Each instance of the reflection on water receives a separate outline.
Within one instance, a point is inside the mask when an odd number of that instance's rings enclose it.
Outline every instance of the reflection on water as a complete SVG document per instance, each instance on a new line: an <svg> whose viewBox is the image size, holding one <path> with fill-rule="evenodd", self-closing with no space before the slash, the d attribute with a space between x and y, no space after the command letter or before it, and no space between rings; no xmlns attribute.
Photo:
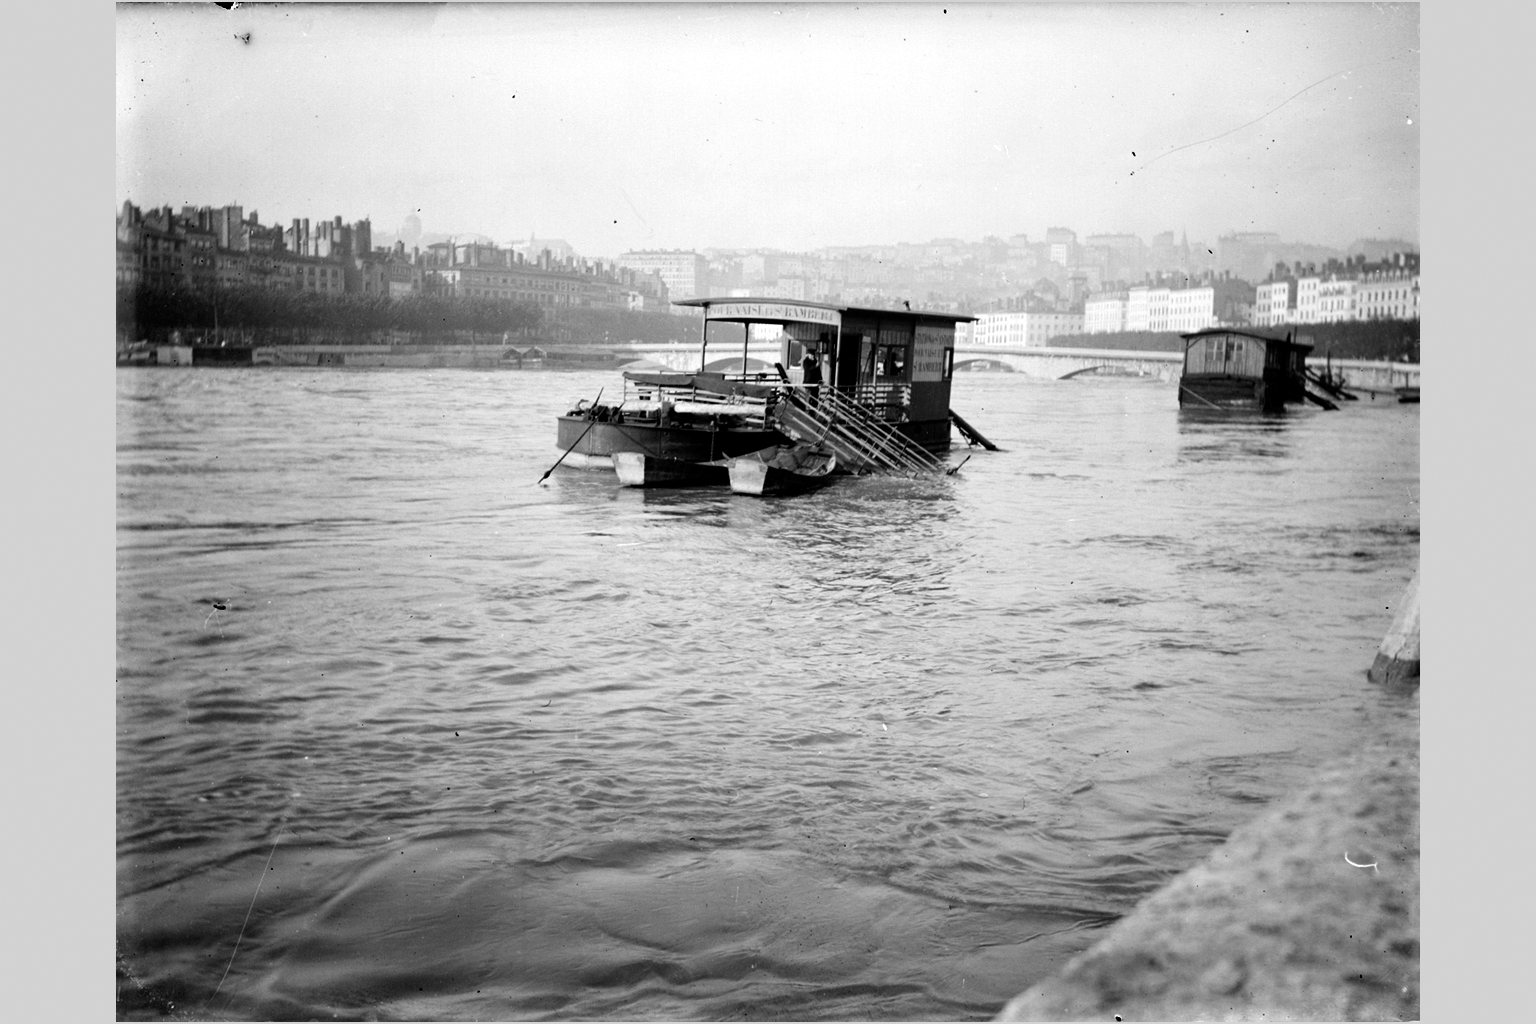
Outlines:
<svg viewBox="0 0 1536 1024"><path fill-rule="evenodd" d="M1178 418L1181 458L1196 462L1207 461L1242 461L1254 458L1286 458L1292 454L1290 431L1297 418L1298 413L1271 413L1254 410L1234 410L1223 412L1185 407L1180 410Z"/></svg>
<svg viewBox="0 0 1536 1024"><path fill-rule="evenodd" d="M555 415L609 381L600 373L294 370L118 373L118 851L120 1014L125 1017L983 1018L1091 942L1099 930L1366 729L1411 728L1411 717L1363 677L1418 552L1418 410L1399 404L1204 421L1179 412L1171 385L975 374L957 378L955 408L1001 446L942 481L844 480L807 497L759 500L712 490L630 491L602 473L549 469Z"/></svg>

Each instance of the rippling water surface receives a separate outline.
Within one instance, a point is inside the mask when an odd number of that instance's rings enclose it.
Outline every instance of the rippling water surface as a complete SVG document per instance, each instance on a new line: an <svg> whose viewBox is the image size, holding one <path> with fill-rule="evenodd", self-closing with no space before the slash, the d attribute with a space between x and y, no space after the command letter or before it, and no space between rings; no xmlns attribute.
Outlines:
<svg viewBox="0 0 1536 1024"><path fill-rule="evenodd" d="M711 490L648 492L620 489L610 474L563 469L535 484L555 459L554 416L618 375L586 372L215 369L118 371L117 749L119 1013L125 1017L578 1018L983 1018L1048 973L1324 759L1405 712L1363 678L1419 554L1419 408L1376 400L1273 418L1207 419L1178 412L1173 386L1132 380L1037 381L1010 374L958 375L953 405L1006 451L980 452L942 483L848 479L810 497L762 500Z"/></svg>

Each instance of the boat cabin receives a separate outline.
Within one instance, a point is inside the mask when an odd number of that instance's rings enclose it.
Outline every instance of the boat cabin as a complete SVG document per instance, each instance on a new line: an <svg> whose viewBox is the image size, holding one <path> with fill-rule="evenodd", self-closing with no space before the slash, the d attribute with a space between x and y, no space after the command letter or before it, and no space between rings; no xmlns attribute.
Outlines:
<svg viewBox="0 0 1536 1024"><path fill-rule="evenodd" d="M938 452L948 448L950 437L950 398L954 361L955 324L976 319L962 314L909 310L883 310L786 299L710 297L678 300L676 304L700 307L705 321L699 366L707 366L711 351L724 356L740 351L743 374L751 378L748 353L754 342L778 342L777 368L755 374L759 378L803 385L808 369L821 383L872 412L921 446Z"/></svg>
<svg viewBox="0 0 1536 1024"><path fill-rule="evenodd" d="M1276 336L1245 329L1209 328L1182 336L1185 342L1183 370L1179 385L1179 405L1194 408L1258 408L1275 412L1288 403L1300 403L1306 400L1305 360L1313 345L1296 341L1291 335Z"/></svg>

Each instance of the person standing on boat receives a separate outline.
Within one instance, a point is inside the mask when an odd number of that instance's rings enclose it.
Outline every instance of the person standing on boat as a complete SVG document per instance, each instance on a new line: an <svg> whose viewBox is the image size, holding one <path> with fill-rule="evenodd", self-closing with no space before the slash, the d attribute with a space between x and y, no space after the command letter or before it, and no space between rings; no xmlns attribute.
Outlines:
<svg viewBox="0 0 1536 1024"><path fill-rule="evenodd" d="M809 399L813 404L818 400L819 387L822 381L822 373L817 353L814 348L807 346L806 353L802 362L803 378L802 382L807 390Z"/></svg>

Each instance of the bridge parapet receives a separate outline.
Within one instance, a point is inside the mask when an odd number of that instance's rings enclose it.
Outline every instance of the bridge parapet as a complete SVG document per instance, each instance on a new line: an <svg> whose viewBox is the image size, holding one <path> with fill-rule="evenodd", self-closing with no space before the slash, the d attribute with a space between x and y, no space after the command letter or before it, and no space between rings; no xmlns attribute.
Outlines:
<svg viewBox="0 0 1536 1024"><path fill-rule="evenodd" d="M1310 357L1306 360L1309 368L1317 371L1330 370L1336 376L1342 377L1346 385L1364 390L1374 388L1394 389L1407 386L1420 387L1420 364L1399 362Z"/></svg>

